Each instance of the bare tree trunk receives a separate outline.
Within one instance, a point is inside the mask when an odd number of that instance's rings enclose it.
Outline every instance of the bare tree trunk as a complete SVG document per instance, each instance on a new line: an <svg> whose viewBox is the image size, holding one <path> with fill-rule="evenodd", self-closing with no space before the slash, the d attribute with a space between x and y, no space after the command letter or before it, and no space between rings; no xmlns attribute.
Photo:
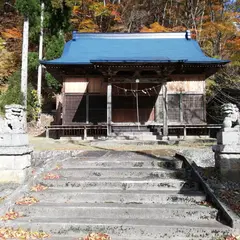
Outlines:
<svg viewBox="0 0 240 240"><path fill-rule="evenodd" d="M203 19L205 12L206 4L204 0L204 5L203 10L201 15L201 19L199 29L198 41L201 41L201 35L203 27Z"/></svg>
<svg viewBox="0 0 240 240"><path fill-rule="evenodd" d="M42 60L43 56L43 29L44 13L44 4L42 1L41 8L41 27L40 31L39 48L39 60ZM42 80L42 65L40 64L38 68L38 82L37 87L38 101L40 107L41 105L41 96Z"/></svg>
<svg viewBox="0 0 240 240"><path fill-rule="evenodd" d="M198 31L196 21L196 17L197 13L198 1L196 5L197 6L194 6L194 2L192 0L191 2L191 7L190 5L191 9L192 23L192 27L194 30L196 34L196 39L198 39ZM193 8L195 7L195 9Z"/></svg>
<svg viewBox="0 0 240 240"><path fill-rule="evenodd" d="M162 26L164 26L165 19L166 11L168 3L168 0L167 0L165 4L165 7L164 8L162 22Z"/></svg>
<svg viewBox="0 0 240 240"><path fill-rule="evenodd" d="M27 91L28 73L28 54L29 36L29 21L28 17L24 17L23 35L22 54L22 58L21 77L21 91L23 94L23 103L26 108L27 105Z"/></svg>

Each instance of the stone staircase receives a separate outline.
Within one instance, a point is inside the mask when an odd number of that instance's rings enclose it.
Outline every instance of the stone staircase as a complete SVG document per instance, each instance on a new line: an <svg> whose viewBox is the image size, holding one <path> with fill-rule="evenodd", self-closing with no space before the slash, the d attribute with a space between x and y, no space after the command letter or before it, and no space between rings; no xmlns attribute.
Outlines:
<svg viewBox="0 0 240 240"><path fill-rule="evenodd" d="M138 140L151 141L155 141L161 139L161 135L156 127L149 125L142 125L138 127L136 125L134 126L112 126L112 137L114 137L114 139L121 140Z"/></svg>
<svg viewBox="0 0 240 240"><path fill-rule="evenodd" d="M131 152L96 151L98 152L84 152L74 157L68 158L61 162L56 161L56 165L61 164L63 168L50 172L61 175L59 179L49 180L37 179L34 184L42 183L50 188L41 192L30 192L25 194L40 200L37 204L26 206L15 205L14 210L22 213L26 216L6 223L6 225L39 231L45 231L51 235L50 239L78 239L86 235L90 232L101 232L109 234L113 240L121 240L190 239L196 240L205 239L211 239L231 232L230 228L220 223L216 219L218 211L214 208L203 206L198 203L206 200L206 196L199 189L197 183L186 179L186 174L182 166L182 162L176 159L165 157L157 159ZM50 171L44 171L42 176Z"/></svg>

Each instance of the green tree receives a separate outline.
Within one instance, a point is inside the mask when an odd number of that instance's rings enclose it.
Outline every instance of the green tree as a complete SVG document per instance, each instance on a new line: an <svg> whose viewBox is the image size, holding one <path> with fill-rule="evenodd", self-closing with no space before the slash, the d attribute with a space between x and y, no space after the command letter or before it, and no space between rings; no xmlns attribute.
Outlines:
<svg viewBox="0 0 240 240"><path fill-rule="evenodd" d="M46 45L45 58L49 60L55 59L60 57L63 51L64 46L65 42L63 34L60 34L56 35L49 37L46 38L45 43ZM46 79L47 87L51 89L51 90L55 92L59 92L61 90L61 86L60 82L53 77L50 73L46 73Z"/></svg>
<svg viewBox="0 0 240 240"><path fill-rule="evenodd" d="M8 80L9 84L7 91L1 94L0 97L0 111L3 112L4 112L4 106L6 105L15 103L16 104L23 104L23 96L21 92L20 81L21 76L20 71L16 71Z"/></svg>

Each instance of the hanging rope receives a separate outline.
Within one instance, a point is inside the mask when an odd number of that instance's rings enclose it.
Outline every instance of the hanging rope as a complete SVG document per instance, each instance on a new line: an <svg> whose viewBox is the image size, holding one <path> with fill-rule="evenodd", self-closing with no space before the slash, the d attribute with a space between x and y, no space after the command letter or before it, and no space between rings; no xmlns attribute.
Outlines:
<svg viewBox="0 0 240 240"><path fill-rule="evenodd" d="M140 89L138 89L138 81L136 81L136 89L130 88L132 89L123 88L116 85L113 85L113 87L118 88L116 89L124 91L125 95L127 95L127 92L131 92L136 99L136 108L137 116L138 130L140 130L140 125L139 127L140 122L139 107L139 93L141 93L141 92L149 96L151 96L150 92L153 91L157 94L158 93L157 89L163 86L161 85L159 85L148 88Z"/></svg>
<svg viewBox="0 0 240 240"><path fill-rule="evenodd" d="M162 87L162 85L159 85L148 88L140 89L129 89L120 87L116 85L112 85L116 88L125 92L126 95L127 92L131 92L135 97L137 95L135 94L141 92L149 96L151 96L150 93L150 91L155 91L153 92L158 93L157 89L160 87Z"/></svg>

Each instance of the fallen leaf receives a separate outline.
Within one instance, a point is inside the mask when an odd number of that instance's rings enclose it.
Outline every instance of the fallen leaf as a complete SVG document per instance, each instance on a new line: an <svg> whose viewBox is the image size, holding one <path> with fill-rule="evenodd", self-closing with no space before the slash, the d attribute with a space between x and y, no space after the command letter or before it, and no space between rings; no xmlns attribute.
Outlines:
<svg viewBox="0 0 240 240"><path fill-rule="evenodd" d="M202 202L198 202L197 204L208 207L214 207L211 205L212 204L206 201L200 201Z"/></svg>
<svg viewBox="0 0 240 240"><path fill-rule="evenodd" d="M48 187L40 184L38 184L30 189L32 190L30 191L38 192L43 191L47 189L48 189Z"/></svg>
<svg viewBox="0 0 240 240"><path fill-rule="evenodd" d="M102 233L89 233L86 237L78 239L81 240L111 240L111 238L108 234Z"/></svg>
<svg viewBox="0 0 240 240"><path fill-rule="evenodd" d="M19 213L12 210L11 210L4 215L5 216L0 217L0 220L4 221L13 220L18 218L22 216L19 214Z"/></svg>
<svg viewBox="0 0 240 240"><path fill-rule="evenodd" d="M36 203L40 201L33 197L25 197L16 202L17 205L31 205Z"/></svg>
<svg viewBox="0 0 240 240"><path fill-rule="evenodd" d="M227 240L237 240L236 236L232 235L228 236L224 239Z"/></svg>
<svg viewBox="0 0 240 240"><path fill-rule="evenodd" d="M16 229L11 228L7 227L5 228L0 228L0 238L1 240L10 239L21 239L25 240L32 239L40 239L49 238L50 236L50 235L44 232L36 232L26 231L20 228Z"/></svg>
<svg viewBox="0 0 240 240"><path fill-rule="evenodd" d="M44 176L44 180L51 180L58 179L61 177L57 174L52 173L48 173Z"/></svg>

